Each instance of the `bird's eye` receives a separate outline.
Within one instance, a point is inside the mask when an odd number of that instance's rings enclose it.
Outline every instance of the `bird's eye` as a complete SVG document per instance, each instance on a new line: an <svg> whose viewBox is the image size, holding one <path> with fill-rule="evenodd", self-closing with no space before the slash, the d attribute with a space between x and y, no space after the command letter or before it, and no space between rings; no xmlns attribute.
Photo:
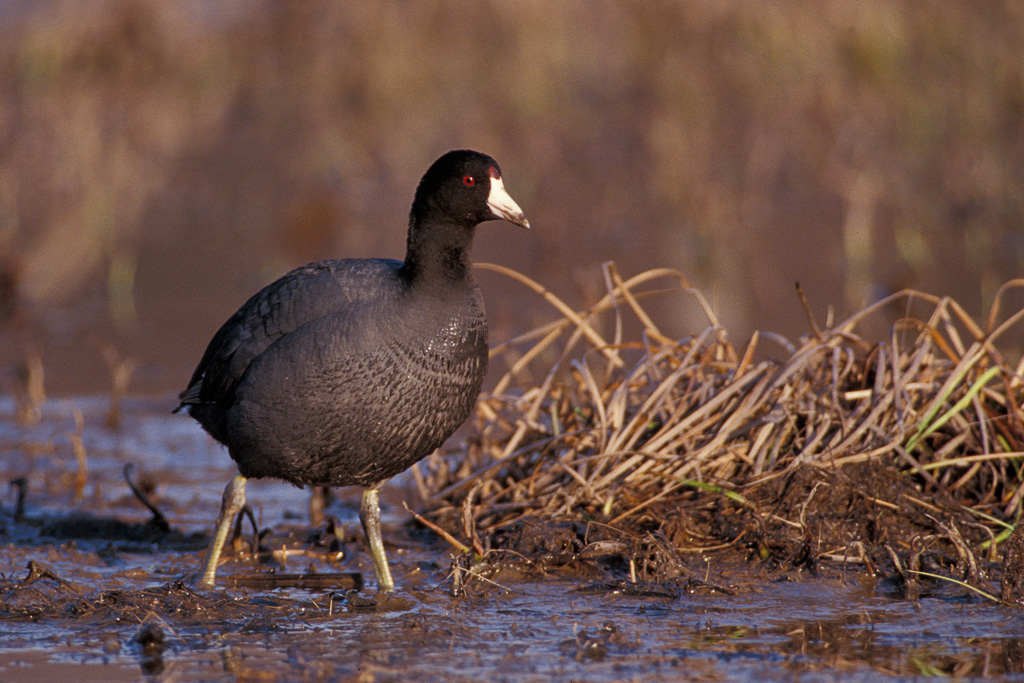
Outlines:
<svg viewBox="0 0 1024 683"><path fill-rule="evenodd" d="M475 177L469 175L465 175L462 180L467 187L471 187L475 185L476 181Z"/></svg>

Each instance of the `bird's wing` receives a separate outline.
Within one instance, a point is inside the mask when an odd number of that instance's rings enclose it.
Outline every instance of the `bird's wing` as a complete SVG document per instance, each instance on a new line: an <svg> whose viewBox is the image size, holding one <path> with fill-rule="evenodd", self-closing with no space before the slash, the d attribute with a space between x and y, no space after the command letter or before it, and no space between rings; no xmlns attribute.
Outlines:
<svg viewBox="0 0 1024 683"><path fill-rule="evenodd" d="M256 293L232 316L224 323L211 340L186 389L180 396L182 406L203 403L230 403L236 385L251 363L277 340L311 321L333 313L341 312L355 304L380 295L380 288L394 281L400 262L382 259L322 261L293 270Z"/></svg>

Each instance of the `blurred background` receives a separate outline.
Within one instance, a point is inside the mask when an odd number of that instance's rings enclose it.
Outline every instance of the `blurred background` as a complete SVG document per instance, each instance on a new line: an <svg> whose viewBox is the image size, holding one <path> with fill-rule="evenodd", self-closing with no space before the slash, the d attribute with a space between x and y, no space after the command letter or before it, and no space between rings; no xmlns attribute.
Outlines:
<svg viewBox="0 0 1024 683"><path fill-rule="evenodd" d="M810 328L793 286L799 280L819 321L831 308L842 317L903 286L954 297L976 317L986 312L999 285L1024 273L1024 4L1017 0L927 2L884 0L581 2L328 2L324 0L0 0L0 358L6 391L43 376L50 395L106 392L115 367L128 372L133 393L180 391L214 331L252 292L292 267L325 257L403 256L408 209L416 183L434 158L451 148L472 147L498 158L509 190L534 225L529 233L501 222L479 228L474 259L510 265L534 278L577 307L602 295L601 263L612 259L626 277L653 267L676 267L703 292L737 345L758 328L796 338ZM496 342L554 316L520 285L493 273L480 273ZM674 336L692 335L708 324L690 298L680 295L657 304Z"/></svg>

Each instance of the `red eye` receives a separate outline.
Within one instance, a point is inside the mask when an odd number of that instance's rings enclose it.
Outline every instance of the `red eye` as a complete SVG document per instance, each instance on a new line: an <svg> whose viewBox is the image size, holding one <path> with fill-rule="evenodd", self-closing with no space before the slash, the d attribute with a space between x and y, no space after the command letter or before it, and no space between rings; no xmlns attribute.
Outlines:
<svg viewBox="0 0 1024 683"><path fill-rule="evenodd" d="M465 175L462 180L467 187L471 187L475 185L476 181L474 177L470 175Z"/></svg>

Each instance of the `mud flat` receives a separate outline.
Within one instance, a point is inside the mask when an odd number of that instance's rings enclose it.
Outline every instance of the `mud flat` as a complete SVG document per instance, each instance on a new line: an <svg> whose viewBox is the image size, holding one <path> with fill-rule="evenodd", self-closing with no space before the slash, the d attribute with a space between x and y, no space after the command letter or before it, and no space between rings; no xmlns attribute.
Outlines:
<svg viewBox="0 0 1024 683"><path fill-rule="evenodd" d="M868 566L852 553L847 560L818 556L812 566L759 560L738 552L677 554L673 577L657 580L629 575L633 548L607 539L585 541L586 524L523 522L514 535L520 551L465 556L413 519L401 504L420 505L412 475L387 488L384 516L400 594L382 603L368 590L353 591L351 575L373 576L357 519L355 494L343 490L326 508L326 521L315 527L308 523L308 492L282 484L259 483L251 489L255 527L247 519L224 572L224 588L196 592L184 579L199 566L224 480L233 472L228 456L188 420L168 414L171 399L125 399L116 430L106 426L108 398L46 402L31 427L18 421L14 402L0 403L0 441L6 454L0 467L4 481L21 480L7 489L0 516L0 680L42 680L74 675L77 680L438 680L553 681L690 680L901 680L922 675L995 676L1024 680L1024 611L990 601L954 583L921 577L917 596L908 596L901 574L891 564ZM980 562L991 592L997 592L998 567L986 560ZM124 472L129 463L131 484L162 514L164 525L133 493ZM75 456L77 437L86 454L84 472ZM271 576L312 575L306 584ZM261 581L258 588L239 587L247 579Z"/></svg>

